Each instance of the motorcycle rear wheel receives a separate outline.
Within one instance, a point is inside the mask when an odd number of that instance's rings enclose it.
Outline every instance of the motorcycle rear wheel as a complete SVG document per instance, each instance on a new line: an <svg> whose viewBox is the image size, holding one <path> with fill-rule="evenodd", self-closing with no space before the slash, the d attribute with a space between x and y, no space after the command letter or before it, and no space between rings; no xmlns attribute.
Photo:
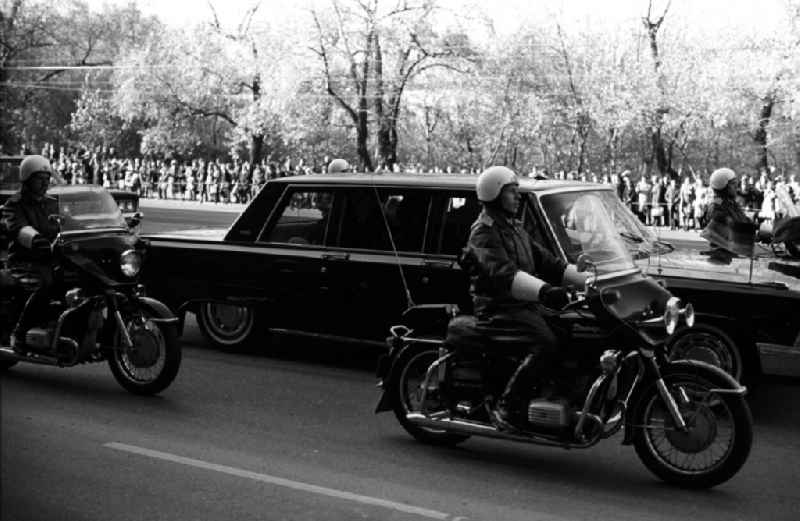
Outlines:
<svg viewBox="0 0 800 521"><path fill-rule="evenodd" d="M633 441L637 454L650 471L666 482L687 488L698 489L711 488L732 478L744 464L750 452L753 434L753 419L749 408L742 395L709 393L709 389L729 387L711 372L683 368L665 372L664 380L668 388L675 398L689 429L684 433L677 429L658 391L655 382L643 393L633 417L637 425ZM682 403L678 398L682 388L689 399L689 403Z"/></svg>
<svg viewBox="0 0 800 521"><path fill-rule="evenodd" d="M126 348L121 338L116 342L119 347L108 356L108 363L112 373L119 384L129 392L139 395L154 395L166 389L176 377L181 363L181 352L176 330L172 325L161 324L146 320L143 326L137 328L129 317L124 318L134 344L134 348ZM150 318L146 312L145 317Z"/></svg>
<svg viewBox="0 0 800 521"><path fill-rule="evenodd" d="M471 436L451 433L446 431L420 427L408 421L406 415L411 412L420 412L422 404L420 401L423 384L428 367L438 358L438 350L421 345L417 347L407 348L399 357L395 363L396 370L389 384L392 395L393 410L398 421L409 434L419 441L433 445L452 446L466 441ZM434 408L441 403L431 399L430 390L425 402L428 408Z"/></svg>

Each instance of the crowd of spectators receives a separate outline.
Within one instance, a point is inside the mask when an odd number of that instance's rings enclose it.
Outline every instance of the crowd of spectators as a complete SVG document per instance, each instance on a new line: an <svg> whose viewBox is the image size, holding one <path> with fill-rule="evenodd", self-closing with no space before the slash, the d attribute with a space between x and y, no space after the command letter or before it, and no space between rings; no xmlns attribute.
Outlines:
<svg viewBox="0 0 800 521"><path fill-rule="evenodd" d="M168 159L117 158L112 149L96 152L57 150L51 145L45 145L42 154L51 159L54 167L68 184L94 183L109 188L133 191L146 198L174 199L207 203L247 203L270 178L323 172L331 158L324 157L317 161L262 161L252 167L247 161L206 160L201 158L182 161ZM550 172L533 168L526 176L541 178L574 180L614 185L620 199L647 225L686 229L699 229L703 227L706 210L713 197L713 190L707 185L708 172L677 176L637 174L636 179L628 169L620 173L566 172ZM744 173L739 175L738 201L750 216L760 221L770 221L781 216L780 194L785 194L795 205L800 199L800 186L794 173L786 177L782 174L762 169L758 174ZM478 169L455 169L451 167L427 169L418 164L398 165L392 168L392 172L407 173L430 171L441 173L479 173Z"/></svg>
<svg viewBox="0 0 800 521"><path fill-rule="evenodd" d="M558 172L551 177L558 179L576 180L614 185L620 199L647 225L668 227L674 229L702 229L705 225L706 210L714 197L713 191L708 184L709 172L672 177L667 175L641 175L634 181L630 171L626 170L619 174L606 174L599 176L593 173L585 174ZM748 216L757 222L772 221L785 215L787 204L794 205L800 203L800 185L795 174L785 175L763 169L757 175L751 172L740 174L738 178L737 200Z"/></svg>

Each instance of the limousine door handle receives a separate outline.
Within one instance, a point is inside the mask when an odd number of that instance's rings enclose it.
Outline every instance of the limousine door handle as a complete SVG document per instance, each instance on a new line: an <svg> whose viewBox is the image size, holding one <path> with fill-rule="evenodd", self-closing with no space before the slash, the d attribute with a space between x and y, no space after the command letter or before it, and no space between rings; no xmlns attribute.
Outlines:
<svg viewBox="0 0 800 521"><path fill-rule="evenodd" d="M327 260L344 261L349 260L350 254L348 253L327 253L322 255L322 260Z"/></svg>

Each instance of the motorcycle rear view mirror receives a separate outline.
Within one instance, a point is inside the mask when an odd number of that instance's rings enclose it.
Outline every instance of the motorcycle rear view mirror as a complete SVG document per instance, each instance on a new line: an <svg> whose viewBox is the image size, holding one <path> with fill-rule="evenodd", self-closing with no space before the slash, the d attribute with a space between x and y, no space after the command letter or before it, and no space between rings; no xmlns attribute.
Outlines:
<svg viewBox="0 0 800 521"><path fill-rule="evenodd" d="M57 214L52 214L48 216L48 222L52 224L57 225L59 229L60 230L62 226L62 221L63 221L61 216Z"/></svg>
<svg viewBox="0 0 800 521"><path fill-rule="evenodd" d="M580 254L577 259L576 264L576 268L578 272L582 273L586 272L590 269L594 269L594 264L590 258L587 254Z"/></svg>

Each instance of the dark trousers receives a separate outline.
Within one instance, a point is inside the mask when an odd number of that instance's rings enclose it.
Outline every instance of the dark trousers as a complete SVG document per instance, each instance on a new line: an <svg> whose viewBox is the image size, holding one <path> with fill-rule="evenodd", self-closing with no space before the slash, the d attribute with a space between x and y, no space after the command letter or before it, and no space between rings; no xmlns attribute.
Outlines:
<svg viewBox="0 0 800 521"><path fill-rule="evenodd" d="M16 279L24 303L14 330L14 334L21 337L42 318L46 314L53 285L53 276L51 264L35 263L31 262L11 265L12 276Z"/></svg>
<svg viewBox="0 0 800 521"><path fill-rule="evenodd" d="M512 409L516 409L522 400L527 398L526 388L538 382L552 366L554 356L558 348L558 339L552 329L545 321L541 314L535 308L523 308L499 313L483 314L478 317L480 321L490 326L518 329L537 340L533 343L520 347L527 350L521 354L525 355L509 380L500 399L501 403Z"/></svg>

